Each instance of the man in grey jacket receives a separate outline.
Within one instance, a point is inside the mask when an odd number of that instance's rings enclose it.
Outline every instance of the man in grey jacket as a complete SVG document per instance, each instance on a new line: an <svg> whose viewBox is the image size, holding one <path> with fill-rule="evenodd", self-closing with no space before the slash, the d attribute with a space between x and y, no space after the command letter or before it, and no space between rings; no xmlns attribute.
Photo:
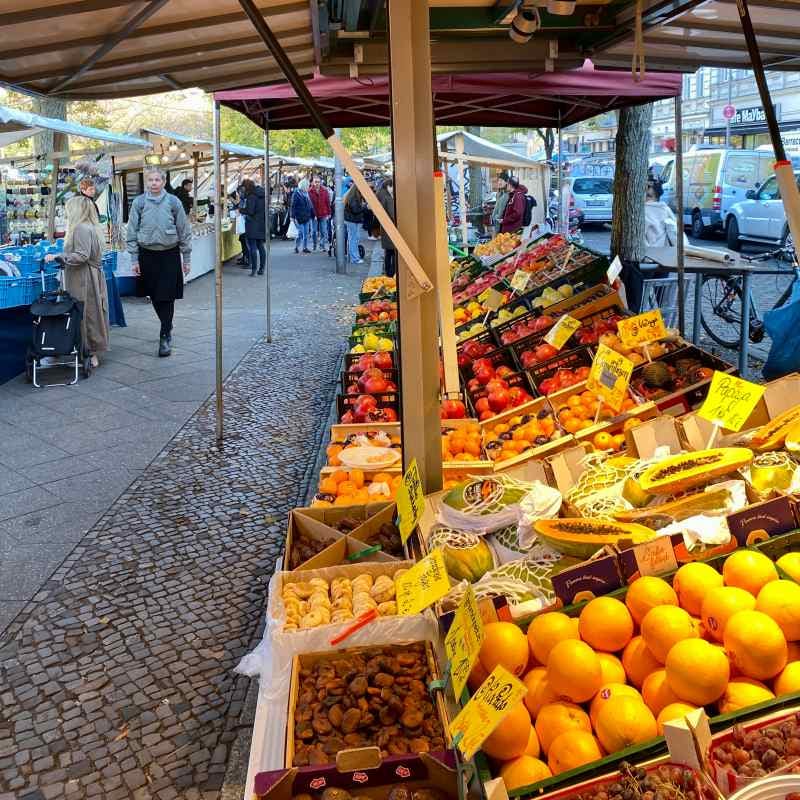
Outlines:
<svg viewBox="0 0 800 800"><path fill-rule="evenodd" d="M135 198L131 206L127 228L127 249L131 257L133 273L139 276L137 296L149 296L161 324L158 354L162 358L171 354L174 301L183 297L183 278L190 273L191 241L191 226L180 200L164 190L165 174L158 168L150 167L145 170L146 192Z"/></svg>

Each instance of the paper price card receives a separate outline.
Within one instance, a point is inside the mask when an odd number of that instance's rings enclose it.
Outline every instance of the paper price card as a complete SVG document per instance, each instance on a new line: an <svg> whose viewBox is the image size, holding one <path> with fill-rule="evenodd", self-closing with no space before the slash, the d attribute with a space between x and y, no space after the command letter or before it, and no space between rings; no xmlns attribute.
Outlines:
<svg viewBox="0 0 800 800"><path fill-rule="evenodd" d="M456 700L460 698L469 675L477 659L483 637L483 623L472 586L467 586L464 597L455 614L453 621L445 639L445 648L450 666L450 673Z"/></svg>
<svg viewBox="0 0 800 800"><path fill-rule="evenodd" d="M511 286L514 291L521 294L525 291L528 285L531 275L530 273L522 269L517 269L514 274L511 281Z"/></svg>
<svg viewBox="0 0 800 800"><path fill-rule="evenodd" d="M424 495L420 476L416 460L412 459L397 493L396 501L398 512L400 533L402 542L406 542L418 523L424 509Z"/></svg>
<svg viewBox="0 0 800 800"><path fill-rule="evenodd" d="M721 427L737 432L741 429L747 419L764 393L765 387L715 370L712 379L707 398L697 413L701 417Z"/></svg>
<svg viewBox="0 0 800 800"><path fill-rule="evenodd" d="M634 367L633 361L600 343L587 380L587 389L593 393L603 398L610 407L616 411L620 409L627 393L629 381Z"/></svg>
<svg viewBox="0 0 800 800"><path fill-rule="evenodd" d="M660 309L656 309L638 315L620 320L617 325L621 340L626 347L634 347L664 338L667 334Z"/></svg>
<svg viewBox="0 0 800 800"><path fill-rule="evenodd" d="M505 298L502 293L494 289L489 289L485 302L485 306L491 311L496 311L505 303Z"/></svg>
<svg viewBox="0 0 800 800"><path fill-rule="evenodd" d="M418 613L434 603L450 591L450 582L441 550L436 550L431 554L418 562L395 581L397 607L399 615L410 615Z"/></svg>
<svg viewBox="0 0 800 800"><path fill-rule="evenodd" d="M615 280L619 277L624 266L617 255L612 261L607 271L607 279L609 284L613 284Z"/></svg>
<svg viewBox="0 0 800 800"><path fill-rule="evenodd" d="M527 692L526 686L502 666L498 665L455 718L449 728L450 733L466 760L471 759L483 743L504 718L521 700Z"/></svg>
<svg viewBox="0 0 800 800"><path fill-rule="evenodd" d="M559 350L561 350L565 344L577 329L581 327L582 323L578 320L566 314L565 313L550 329L544 337L544 341Z"/></svg>

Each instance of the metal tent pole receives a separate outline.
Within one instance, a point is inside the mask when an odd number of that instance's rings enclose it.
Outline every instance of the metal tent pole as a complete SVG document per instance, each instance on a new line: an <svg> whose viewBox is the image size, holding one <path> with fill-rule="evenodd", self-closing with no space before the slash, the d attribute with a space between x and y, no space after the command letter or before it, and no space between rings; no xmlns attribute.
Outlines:
<svg viewBox="0 0 800 800"><path fill-rule="evenodd" d="M343 164L335 153L334 166L334 222L336 238L335 243L335 250L336 272L340 274L346 274L345 243L345 237L343 187ZM340 130L336 129L335 133L339 136Z"/></svg>
<svg viewBox="0 0 800 800"><path fill-rule="evenodd" d="M220 155L220 102L215 99L213 113L213 157L215 196L215 211L214 216L215 238L215 338L216 384L215 389L216 411L216 441L221 445L223 437L223 358L222 337L223 329L222 288L222 204L220 200L220 190L222 178Z"/></svg>
<svg viewBox="0 0 800 800"><path fill-rule="evenodd" d="M269 116L267 112L264 117L264 158L265 192L266 239L265 244L266 255L265 260L266 307L266 335L268 344L272 342L271 308L271 191L270 168L269 135Z"/></svg>
<svg viewBox="0 0 800 800"><path fill-rule="evenodd" d="M558 160L557 181L558 215L558 224L559 232L565 235L569 232L568 217L568 209L564 208L562 187L563 175L563 132L560 117L560 112L559 110L558 133L558 152L559 156Z"/></svg>
<svg viewBox="0 0 800 800"><path fill-rule="evenodd" d="M198 180L199 170L198 166L199 154L196 150L192 153L193 166L193 196L192 200L194 221L198 221L198 198L199 184Z"/></svg>
<svg viewBox="0 0 800 800"><path fill-rule="evenodd" d="M677 232L676 250L678 289L678 325L681 336L685 335L685 280L684 265L683 182L682 99L681 94L677 94L674 99L675 121L675 160L676 178L675 182L676 190ZM695 309L695 320L698 315L698 309ZM696 276L697 281L701 276Z"/></svg>

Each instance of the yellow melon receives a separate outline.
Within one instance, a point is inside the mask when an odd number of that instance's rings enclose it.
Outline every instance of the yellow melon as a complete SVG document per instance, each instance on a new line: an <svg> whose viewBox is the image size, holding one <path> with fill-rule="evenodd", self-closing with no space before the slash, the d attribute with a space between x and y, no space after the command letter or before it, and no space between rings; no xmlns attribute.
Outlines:
<svg viewBox="0 0 800 800"><path fill-rule="evenodd" d="M782 671L787 662L788 652L786 640L781 629L775 621L762 612L756 611L740 611L732 616L725 627L723 643L730 660L744 676L758 680L766 680L772 678Z"/></svg>

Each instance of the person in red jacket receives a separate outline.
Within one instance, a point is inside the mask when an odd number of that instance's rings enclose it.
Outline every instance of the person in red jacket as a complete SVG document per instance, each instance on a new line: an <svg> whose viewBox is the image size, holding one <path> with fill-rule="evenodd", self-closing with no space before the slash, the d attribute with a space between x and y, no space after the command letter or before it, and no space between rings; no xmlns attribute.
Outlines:
<svg viewBox="0 0 800 800"><path fill-rule="evenodd" d="M511 191L508 200L503 216L500 230L503 232L513 232L523 227L523 220L526 208L527 187L521 184L517 178L511 177L508 180L508 185Z"/></svg>
<svg viewBox="0 0 800 800"><path fill-rule="evenodd" d="M313 179L309 194L314 210L316 218L312 221L313 231L313 246L316 250L319 240L319 249L323 251L328 249L328 239L329 221L331 214L331 207L330 196L326 187L322 185L321 178L317 175Z"/></svg>

